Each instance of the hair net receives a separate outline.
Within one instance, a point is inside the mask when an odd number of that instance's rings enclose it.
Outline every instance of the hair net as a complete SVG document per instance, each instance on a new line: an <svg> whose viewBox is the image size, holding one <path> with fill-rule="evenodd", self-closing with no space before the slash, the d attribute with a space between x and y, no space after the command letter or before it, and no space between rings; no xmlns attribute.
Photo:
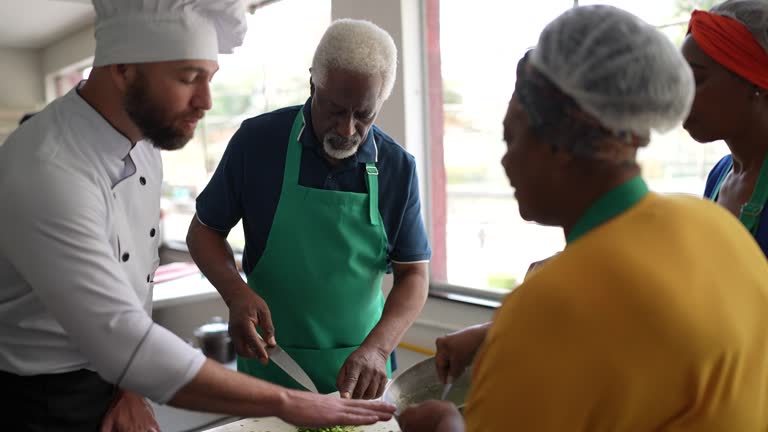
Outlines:
<svg viewBox="0 0 768 432"><path fill-rule="evenodd" d="M710 13L731 18L743 24L750 32L764 50L768 52L768 2L764 0L729 0L716 5L710 10Z"/></svg>
<svg viewBox="0 0 768 432"><path fill-rule="evenodd" d="M628 132L613 131L606 128L593 116L585 112L572 97L565 93L541 73L530 65L529 61L531 50L519 62L517 68L517 78L515 84L515 96L528 117L530 127L533 134L551 146L553 150L563 150L575 156L592 159L599 158L612 149L629 146L642 146L647 144L647 140L632 140Z"/></svg>
<svg viewBox="0 0 768 432"><path fill-rule="evenodd" d="M595 5L571 9L547 25L530 57L530 64L578 103L581 109L595 117L602 125L613 131L627 131L646 137L654 130L663 132L675 127L687 116L694 96L694 81L692 72L680 53L664 35L632 14L611 6Z"/></svg>

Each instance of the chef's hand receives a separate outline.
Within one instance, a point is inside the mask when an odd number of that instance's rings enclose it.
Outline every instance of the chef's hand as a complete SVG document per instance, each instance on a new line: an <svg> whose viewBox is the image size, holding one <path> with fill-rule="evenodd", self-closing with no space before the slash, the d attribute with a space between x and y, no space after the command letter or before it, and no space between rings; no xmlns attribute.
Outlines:
<svg viewBox="0 0 768 432"><path fill-rule="evenodd" d="M274 329L269 308L264 300L253 291L247 290L228 301L230 315L229 328L229 333L232 338L237 355L248 358L257 358L264 364L268 364L268 355L265 348L264 341L270 346L274 346L276 342L274 335ZM261 330L263 341L257 332L257 327Z"/></svg>
<svg viewBox="0 0 768 432"><path fill-rule="evenodd" d="M436 354L436 366L438 375L443 383L448 382L449 378L452 380L458 378L472 362L477 352L484 341L491 323L479 324L481 325L472 326L438 338L436 342L437 353Z"/></svg>
<svg viewBox="0 0 768 432"><path fill-rule="evenodd" d="M383 393L388 380L386 367L389 354L375 348L362 345L350 354L340 369L337 379L337 386L342 398L367 399L379 398Z"/></svg>
<svg viewBox="0 0 768 432"><path fill-rule="evenodd" d="M329 427L339 425L367 425L391 419L395 410L394 406L382 401L367 401L342 399L336 396L324 395L301 391L292 391L278 412L278 417L291 424L309 427Z"/></svg>
<svg viewBox="0 0 768 432"><path fill-rule="evenodd" d="M447 401L431 400L408 408L399 416L398 421L401 428L402 432L461 432L465 431L463 418L454 404Z"/></svg>
<svg viewBox="0 0 768 432"><path fill-rule="evenodd" d="M150 404L142 397L134 393L120 389L118 394L115 398L111 407L102 421L100 432L160 432L160 428L154 417L154 412Z"/></svg>

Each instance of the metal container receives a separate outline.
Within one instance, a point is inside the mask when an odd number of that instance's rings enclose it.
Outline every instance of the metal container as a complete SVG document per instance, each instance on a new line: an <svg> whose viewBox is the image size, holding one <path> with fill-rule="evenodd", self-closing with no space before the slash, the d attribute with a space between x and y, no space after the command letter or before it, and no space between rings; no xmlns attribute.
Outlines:
<svg viewBox="0 0 768 432"><path fill-rule="evenodd" d="M228 324L220 317L213 317L209 323L203 325L195 330L194 333L198 345L206 356L215 360L221 363L229 363L235 359L235 354L234 345L228 331Z"/></svg>
<svg viewBox="0 0 768 432"><path fill-rule="evenodd" d="M409 406L433 399L440 400L444 386L437 375L434 357L430 357L408 368L390 382L381 399L396 405L396 416ZM471 372L468 370L455 380L451 389L445 398L457 405L461 411L464 405L466 397L469 393Z"/></svg>

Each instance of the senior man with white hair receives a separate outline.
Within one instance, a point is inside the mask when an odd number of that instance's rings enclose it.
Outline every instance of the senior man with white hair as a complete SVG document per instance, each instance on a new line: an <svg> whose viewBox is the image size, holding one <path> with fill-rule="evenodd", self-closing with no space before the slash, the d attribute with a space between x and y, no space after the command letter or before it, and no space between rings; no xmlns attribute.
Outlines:
<svg viewBox="0 0 768 432"><path fill-rule="evenodd" d="M3 401L2 429L10 431L146 431L160 429L142 396L180 407L245 416L278 416L291 423L305 425L366 424L390 417L393 408L381 403L349 401L290 390L231 371L209 359L151 319L152 276L159 262L157 254L162 170L160 151L182 148L191 138L197 122L211 106L209 82L218 69L217 56L239 47L245 32L245 5L237 0L94 0L97 18L94 68L88 79L20 126L0 149L0 271L0 395Z"/></svg>
<svg viewBox="0 0 768 432"><path fill-rule="evenodd" d="M277 342L302 366L323 394L339 390L342 397L373 398L381 395L391 371L390 355L423 306L427 292L427 263L431 255L422 218L414 158L373 123L394 86L397 50L389 34L370 22L346 19L334 22L325 33L316 50L310 71L310 97L303 106L288 107L246 120L231 141L210 183L197 199L197 216L192 220L187 239L193 258L224 298L230 309L230 332L235 340L239 370L296 389L302 387L268 360L267 354L257 335L257 328L270 346ZM246 240L243 264L248 283L241 280L226 240L227 234L242 218ZM385 305L382 293L382 278L386 271L394 271L394 285Z"/></svg>
<svg viewBox="0 0 768 432"><path fill-rule="evenodd" d="M517 197L522 218L563 228L567 243L565 250L535 270L506 300L490 326L477 326L438 340L438 361L441 376L454 376L462 372L478 351L464 420L452 404L433 400L404 411L399 419L403 432L519 431L760 431L768 426L768 263L749 233L726 209L695 197L659 195L648 190L635 159L638 148L648 143L652 131L667 131L687 116L694 94L694 78L685 61L665 36L633 15L609 6L586 6L568 11L545 28L536 47L518 63L516 85L503 123L507 151L501 162Z"/></svg>

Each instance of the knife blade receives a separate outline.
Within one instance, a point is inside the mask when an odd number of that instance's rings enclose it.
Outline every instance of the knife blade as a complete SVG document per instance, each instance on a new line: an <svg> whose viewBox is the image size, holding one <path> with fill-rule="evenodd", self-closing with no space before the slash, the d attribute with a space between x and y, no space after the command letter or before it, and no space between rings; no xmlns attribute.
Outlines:
<svg viewBox="0 0 768 432"><path fill-rule="evenodd" d="M315 385L311 379L296 361L291 358L278 344L273 347L266 346L266 349L270 359L272 361L292 378L311 392L319 393Z"/></svg>

